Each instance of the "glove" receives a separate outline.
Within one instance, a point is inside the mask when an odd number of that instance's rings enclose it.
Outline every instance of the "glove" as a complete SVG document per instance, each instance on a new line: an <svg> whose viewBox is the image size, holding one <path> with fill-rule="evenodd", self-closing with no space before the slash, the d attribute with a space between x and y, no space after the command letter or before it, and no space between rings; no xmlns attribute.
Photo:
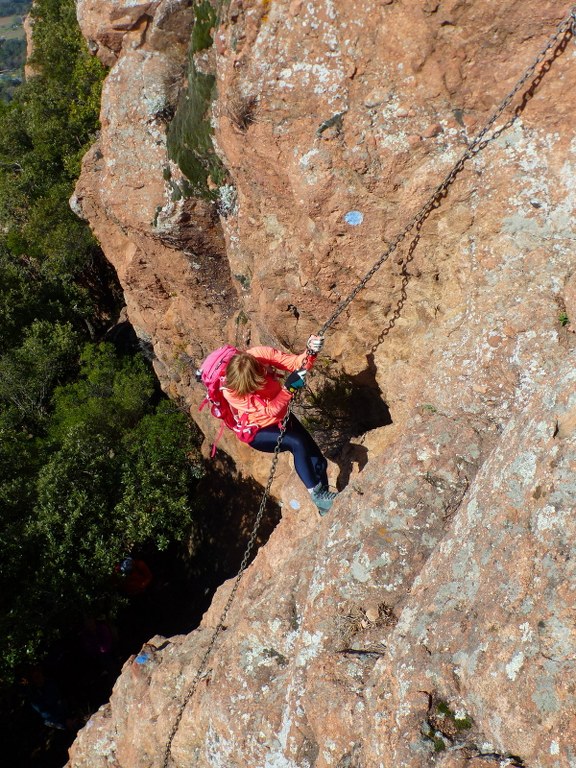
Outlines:
<svg viewBox="0 0 576 768"><path fill-rule="evenodd" d="M307 341L306 348L309 354L315 356L322 350L324 343L324 337L322 336L311 335Z"/></svg>
<svg viewBox="0 0 576 768"><path fill-rule="evenodd" d="M292 393L296 392L298 390L303 388L305 384L305 378L307 373L306 369L301 369L291 373L287 378L284 385L287 390Z"/></svg>

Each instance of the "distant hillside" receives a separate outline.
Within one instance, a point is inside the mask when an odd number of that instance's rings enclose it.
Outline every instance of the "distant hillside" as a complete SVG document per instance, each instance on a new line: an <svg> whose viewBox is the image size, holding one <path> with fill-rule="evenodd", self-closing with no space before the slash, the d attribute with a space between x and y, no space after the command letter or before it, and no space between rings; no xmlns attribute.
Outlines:
<svg viewBox="0 0 576 768"><path fill-rule="evenodd" d="M15 88L23 80L23 71L26 55L26 43L23 20L30 9L32 4L31 0L13 0L6 2L0 1L0 100L9 101Z"/></svg>
<svg viewBox="0 0 576 768"><path fill-rule="evenodd" d="M32 5L32 0L0 0L0 16L5 17L13 15L24 15L28 13Z"/></svg>

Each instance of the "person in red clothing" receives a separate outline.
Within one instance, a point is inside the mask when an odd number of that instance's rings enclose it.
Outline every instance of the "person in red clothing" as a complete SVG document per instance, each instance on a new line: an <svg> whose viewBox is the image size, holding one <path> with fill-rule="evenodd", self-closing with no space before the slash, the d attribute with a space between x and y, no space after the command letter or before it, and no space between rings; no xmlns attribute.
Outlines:
<svg viewBox="0 0 576 768"><path fill-rule="evenodd" d="M222 393L230 405L247 426L257 426L258 430L250 443L251 447L263 452L273 453L280 434L280 426L285 416L293 393L304 386L307 370L305 366L316 356L323 346L323 337L311 336L307 344L307 350L299 355L288 354L268 346L258 346L234 355L227 366L225 384L222 388ZM331 507L336 494L328 490L327 462L313 438L294 415L290 414L280 450L292 452L296 472L308 490L320 514L324 515ZM277 375L276 369L291 372L283 386Z"/></svg>
<svg viewBox="0 0 576 768"><path fill-rule="evenodd" d="M127 596L132 597L139 595L146 591L153 579L153 574L145 561L131 557L125 557L117 569L122 573L124 578L121 583L121 589Z"/></svg>

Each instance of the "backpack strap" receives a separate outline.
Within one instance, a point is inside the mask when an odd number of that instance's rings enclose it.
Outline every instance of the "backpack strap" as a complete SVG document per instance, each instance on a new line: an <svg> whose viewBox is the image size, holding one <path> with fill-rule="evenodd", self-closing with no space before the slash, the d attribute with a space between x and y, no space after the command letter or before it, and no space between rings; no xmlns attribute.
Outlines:
<svg viewBox="0 0 576 768"><path fill-rule="evenodd" d="M216 437L213 443L210 455L211 458L214 458L217 449L217 445L224 431L225 427L225 423L221 422L220 428Z"/></svg>

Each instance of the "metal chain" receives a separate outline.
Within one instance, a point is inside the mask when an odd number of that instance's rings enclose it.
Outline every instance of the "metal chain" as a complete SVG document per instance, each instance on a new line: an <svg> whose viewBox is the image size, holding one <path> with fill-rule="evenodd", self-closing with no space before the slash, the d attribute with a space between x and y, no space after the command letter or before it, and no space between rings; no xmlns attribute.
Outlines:
<svg viewBox="0 0 576 768"><path fill-rule="evenodd" d="M237 591L243 575L247 567L249 559L255 544L257 535L269 496L273 480L276 472L281 446L292 410L292 401L290 401L285 415L280 425L280 433L274 451L269 477L261 498L260 504L250 536L235 580L232 589L202 658L191 686L181 704L166 745L163 758L163 768L168 768L172 744L181 722L186 707L193 696L204 673L207 663L217 639L224 627L224 623Z"/></svg>
<svg viewBox="0 0 576 768"><path fill-rule="evenodd" d="M351 292L337 307L333 313L320 329L318 335L323 336L356 297L414 227L417 232L409 248L408 255L403 261L401 291L401 296L389 324L380 335L378 342L392 329L402 310L406 297L406 287L410 276L407 270L408 263L412 260L415 248L420 238L420 231L425 220L432 210L440 205L450 186L462 170L467 160L480 152L518 119L529 100L557 57L564 51L570 39L576 35L576 5L558 26L556 31L513 88L506 96L484 126L446 176L404 228L389 244L384 252ZM254 525L240 567L230 594L199 665L194 679L180 707L166 744L163 759L163 768L168 768L172 744L181 722L186 707L196 691L218 637L224 628L224 623L238 589L252 552L276 471L280 450L292 409L292 400L280 425L280 433L274 451L269 477L262 496ZM559 40L552 56L537 75L510 119L487 138L488 132L522 87L534 73L538 65L543 62L547 54Z"/></svg>
<svg viewBox="0 0 576 768"><path fill-rule="evenodd" d="M393 313L386 325L381 331L378 337L372 346L370 351L373 355L385 338L391 331L394 327L402 312L407 296L407 286L411 276L407 269L410 262L413 260L416 247L420 239L420 232L418 232L412 240L409 247L406 257L401 261L402 267L400 273L402 277L400 288L400 294Z"/></svg>
<svg viewBox="0 0 576 768"><path fill-rule="evenodd" d="M327 331L356 297L414 227L419 232L425 220L433 209L437 208L447 193L449 188L464 167L467 160L477 154L498 137L518 119L536 89L551 67L552 63L565 49L570 39L576 35L576 6L573 6L569 14L558 26L555 32L517 82L513 89L507 94L483 127L469 144L466 150L450 170L444 179L434 190L426 201L401 232L397 234L380 257L346 298L340 302L332 314L320 329L317 335L325 335ZM524 96L522 101L516 108L513 116L503 125L486 138L492 127L523 86L534 74L536 69L544 60L547 54L558 42L551 59L547 60Z"/></svg>

